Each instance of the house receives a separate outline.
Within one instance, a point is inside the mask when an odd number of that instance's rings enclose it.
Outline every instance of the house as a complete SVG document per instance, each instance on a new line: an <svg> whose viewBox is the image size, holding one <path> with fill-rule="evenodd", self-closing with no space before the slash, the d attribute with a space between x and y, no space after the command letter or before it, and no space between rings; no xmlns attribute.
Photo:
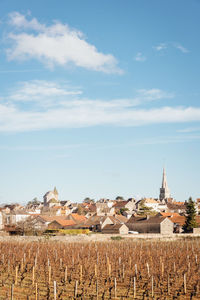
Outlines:
<svg viewBox="0 0 200 300"><path fill-rule="evenodd" d="M4 214L4 221L5 225L15 225L20 222L23 222L30 217L30 214L24 211L18 211L14 210L13 212L13 209L10 213Z"/></svg>
<svg viewBox="0 0 200 300"><path fill-rule="evenodd" d="M141 200L142 205L143 205L153 210L154 211L159 211L158 206L159 208L159 201L158 201L153 198L145 198Z"/></svg>
<svg viewBox="0 0 200 300"><path fill-rule="evenodd" d="M122 209L126 209L127 210L132 211L136 209L136 200L132 198L126 201L116 201L116 202L113 206L115 209L116 214L118 212Z"/></svg>
<svg viewBox="0 0 200 300"><path fill-rule="evenodd" d="M186 211L186 207L185 202L179 202L173 201L175 202L167 203L167 212L171 212L175 213L175 212L180 214L181 213L185 213Z"/></svg>
<svg viewBox="0 0 200 300"><path fill-rule="evenodd" d="M52 221L52 222L48 224L48 229L67 229L74 228L74 224L75 225L77 224L72 220L56 220Z"/></svg>
<svg viewBox="0 0 200 300"><path fill-rule="evenodd" d="M128 234L128 230L129 230L127 226L124 224L107 224L107 226L106 224L102 230L102 233L107 234Z"/></svg>
<svg viewBox="0 0 200 300"><path fill-rule="evenodd" d="M179 233L183 231L182 228L182 227L185 223L185 217L180 215L181 214L169 212L161 212L156 216L161 216L169 218L173 223L174 225L174 231L175 233Z"/></svg>
<svg viewBox="0 0 200 300"><path fill-rule="evenodd" d="M4 219L2 211L0 211L0 230L3 230L4 228Z"/></svg>
<svg viewBox="0 0 200 300"><path fill-rule="evenodd" d="M54 221L66 220L66 217L64 216L51 216L43 215L39 215L37 216L32 218L32 226L35 230L42 231L46 230L49 224Z"/></svg>
<svg viewBox="0 0 200 300"><path fill-rule="evenodd" d="M96 211L98 216L110 216L114 215L115 211L115 208L113 207L109 207L107 203L103 203L97 202L96 205Z"/></svg>
<svg viewBox="0 0 200 300"><path fill-rule="evenodd" d="M101 232L104 227L109 224L122 224L126 223L127 219L123 216L119 215L111 216L101 216L93 215L95 216L91 216L86 222L85 221L84 228L87 228L93 231Z"/></svg>
<svg viewBox="0 0 200 300"><path fill-rule="evenodd" d="M138 217L132 216L127 222L126 224L131 231L136 231L140 233L153 233L168 234L172 234L174 225L172 221L169 218L161 216L149 217Z"/></svg>
<svg viewBox="0 0 200 300"><path fill-rule="evenodd" d="M78 213L72 213L68 215L67 215L65 219L68 220L72 220L76 223L75 224L79 225L77 224L81 224L85 223L85 222L87 219L85 216L77 214Z"/></svg>

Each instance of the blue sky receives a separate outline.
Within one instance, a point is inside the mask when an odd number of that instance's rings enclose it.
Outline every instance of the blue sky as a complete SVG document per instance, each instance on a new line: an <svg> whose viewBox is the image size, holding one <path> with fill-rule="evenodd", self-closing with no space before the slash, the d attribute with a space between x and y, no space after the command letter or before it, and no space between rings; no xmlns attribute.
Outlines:
<svg viewBox="0 0 200 300"><path fill-rule="evenodd" d="M79 202L88 196L97 200L102 197L114 199L118 195L129 197L158 197L161 183L162 169L165 164L170 189L173 197L179 201L183 201L191 195L194 199L200 196L199 192L200 92L200 42L199 38L200 18L200 0L170 0L166 1L154 0L104 0L100 1L84 0L55 1L51 0L18 1L0 0L0 7L0 145L1 168L0 179L0 202L17 202L24 203L36 197L41 200L45 192L56 186L61 198Z"/></svg>

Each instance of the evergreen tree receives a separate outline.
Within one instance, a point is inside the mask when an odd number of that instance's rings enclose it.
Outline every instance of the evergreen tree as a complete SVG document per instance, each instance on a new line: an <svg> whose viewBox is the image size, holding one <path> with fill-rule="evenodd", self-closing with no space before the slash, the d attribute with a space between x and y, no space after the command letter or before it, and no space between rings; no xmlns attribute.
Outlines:
<svg viewBox="0 0 200 300"><path fill-rule="evenodd" d="M184 232L189 233L187 232L192 232L192 229L197 227L198 226L196 220L196 214L195 203L192 199L191 196L188 201L186 203L186 219L185 223L183 227Z"/></svg>

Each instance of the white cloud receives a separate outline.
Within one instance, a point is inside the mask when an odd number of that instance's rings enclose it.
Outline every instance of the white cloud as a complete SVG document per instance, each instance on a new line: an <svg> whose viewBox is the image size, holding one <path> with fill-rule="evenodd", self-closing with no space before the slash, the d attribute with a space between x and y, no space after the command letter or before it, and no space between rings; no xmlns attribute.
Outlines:
<svg viewBox="0 0 200 300"><path fill-rule="evenodd" d="M172 98L175 96L171 93L169 93L159 89L155 89L155 88L153 89L142 89L138 90L138 93L139 99L147 101L152 101L162 99L167 99Z"/></svg>
<svg viewBox="0 0 200 300"><path fill-rule="evenodd" d="M151 124L168 123L179 123L196 121L200 121L200 108L190 107L185 108L183 107L166 107L147 109L140 109L124 106L117 106L110 101L111 105L106 107L103 100L102 103L102 107L95 101L89 103L82 100L81 105L73 105L72 101L68 107L63 107L48 109L44 111L26 111L16 107L8 107L4 105L0 105L0 132L9 131L20 131L41 130L59 128L70 128L94 126L106 125L121 126L138 126Z"/></svg>
<svg viewBox="0 0 200 300"><path fill-rule="evenodd" d="M183 53L187 53L190 51L187 49L179 43L175 42L175 43L170 42L168 43L161 43L154 47L153 47L156 51L160 52L170 47L171 47L175 48L179 50Z"/></svg>
<svg viewBox="0 0 200 300"><path fill-rule="evenodd" d="M56 65L65 66L71 63L79 67L82 67L87 69L109 73L123 73L117 66L117 60L112 54L104 54L98 51L95 46L88 43L81 32L71 28L68 26L59 22L54 22L54 25L49 26L39 23L37 19L28 20L25 16L17 12L10 14L10 15L9 23L20 31L18 32L11 32L8 37L12 43L11 48L7 49L7 55L9 60L23 60L35 58L45 64L52 69ZM30 30L32 32L26 32Z"/></svg>
<svg viewBox="0 0 200 300"><path fill-rule="evenodd" d="M146 57L140 52L138 52L135 57L134 60L139 62L143 62L146 61Z"/></svg>
<svg viewBox="0 0 200 300"><path fill-rule="evenodd" d="M187 128L178 130L176 131L182 133L186 133L199 132L200 131L200 127L191 127Z"/></svg>
<svg viewBox="0 0 200 300"><path fill-rule="evenodd" d="M40 80L33 80L31 81L21 82L17 88L6 98L9 100L13 100L23 102L31 101L35 101L39 100L39 102L43 102L47 100L49 101L47 102L52 102L52 100L56 100L58 102L58 97L79 95L82 94L82 91L75 89L71 89L65 84L62 85L55 82Z"/></svg>
<svg viewBox="0 0 200 300"><path fill-rule="evenodd" d="M181 51L183 53L187 53L190 51L184 47L180 44L174 44L174 47Z"/></svg>
<svg viewBox="0 0 200 300"><path fill-rule="evenodd" d="M138 91L136 97L131 99L115 99L107 101L100 99L89 99L83 98L79 89L71 88L63 84L52 82L35 80L21 83L18 87L5 97L1 97L0 108L0 132L12 132L50 129L61 128L73 128L95 126L138 126L163 123L179 123L196 121L200 121L200 108L190 107L171 107L149 108L151 109L137 107L137 105L152 101L162 100L173 97L173 95L159 89L143 89Z"/></svg>
<svg viewBox="0 0 200 300"><path fill-rule="evenodd" d="M165 43L161 43L157 45L158 46L153 47L156 51L160 51L166 49L167 49L167 44Z"/></svg>

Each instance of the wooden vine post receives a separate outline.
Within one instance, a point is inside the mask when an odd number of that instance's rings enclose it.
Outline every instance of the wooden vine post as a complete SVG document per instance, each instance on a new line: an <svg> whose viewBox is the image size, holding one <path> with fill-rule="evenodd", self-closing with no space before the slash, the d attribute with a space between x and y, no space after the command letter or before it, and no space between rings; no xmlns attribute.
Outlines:
<svg viewBox="0 0 200 300"><path fill-rule="evenodd" d="M32 274L32 283L34 286L35 280L35 267L33 265Z"/></svg>
<svg viewBox="0 0 200 300"><path fill-rule="evenodd" d="M11 287L11 300L13 300L14 288L14 284L12 284Z"/></svg>
<svg viewBox="0 0 200 300"><path fill-rule="evenodd" d="M75 300L77 296L78 282L78 281L76 281L75 284L74 296Z"/></svg>
<svg viewBox="0 0 200 300"><path fill-rule="evenodd" d="M57 295L56 286L56 281L54 281L54 300L56 300Z"/></svg>
<svg viewBox="0 0 200 300"><path fill-rule="evenodd" d="M97 277L97 265L95 263L95 277Z"/></svg>
<svg viewBox="0 0 200 300"><path fill-rule="evenodd" d="M18 266L16 266L15 271L15 285L17 285L18 277Z"/></svg>
<svg viewBox="0 0 200 300"><path fill-rule="evenodd" d="M117 296L117 282L115 277L114 282L114 297L116 300Z"/></svg>
<svg viewBox="0 0 200 300"><path fill-rule="evenodd" d="M39 299L38 298L38 286L36 282L35 291L35 300Z"/></svg>
<svg viewBox="0 0 200 300"><path fill-rule="evenodd" d="M65 282L66 284L68 274L68 270L66 265L65 270Z"/></svg>
<svg viewBox="0 0 200 300"><path fill-rule="evenodd" d="M80 265L80 284L82 281L82 265Z"/></svg>
<svg viewBox="0 0 200 300"><path fill-rule="evenodd" d="M152 297L154 297L154 280L152 275Z"/></svg>
<svg viewBox="0 0 200 300"><path fill-rule="evenodd" d="M96 299L98 300L98 281L96 281Z"/></svg>
<svg viewBox="0 0 200 300"><path fill-rule="evenodd" d="M51 266L49 266L49 286L51 282Z"/></svg>
<svg viewBox="0 0 200 300"><path fill-rule="evenodd" d="M136 298L136 277L134 277L134 298Z"/></svg>
<svg viewBox="0 0 200 300"><path fill-rule="evenodd" d="M186 280L186 274L184 274L184 293L186 294L187 293Z"/></svg>

